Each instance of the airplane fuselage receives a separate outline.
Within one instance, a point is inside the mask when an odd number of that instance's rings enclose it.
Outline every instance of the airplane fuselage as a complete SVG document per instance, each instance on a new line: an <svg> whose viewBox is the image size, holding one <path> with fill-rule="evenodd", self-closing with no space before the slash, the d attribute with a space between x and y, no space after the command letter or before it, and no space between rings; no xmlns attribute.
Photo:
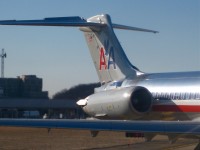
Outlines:
<svg viewBox="0 0 200 150"><path fill-rule="evenodd" d="M128 85L141 86L147 88L152 94L155 99L162 100L185 100L196 99L200 100L200 72L182 72L178 73L163 73L149 74L145 74L138 77L133 80L128 80L128 79L124 81L124 85Z"/></svg>
<svg viewBox="0 0 200 150"><path fill-rule="evenodd" d="M172 73L165 73L143 74L139 75L133 78L129 77L121 81L114 81L104 85L97 89L94 97L95 101L93 104L91 98L88 102L87 106L83 107L86 112L94 117L100 118L125 119L136 119L153 120L151 119L160 120L198 120L200 116L199 114L200 110L200 72L176 72ZM143 87L147 89L151 94L153 99L152 101L151 110L147 111L149 113L133 115L129 112L125 112L127 106L125 105L130 105L130 102L127 101L127 103L122 100L123 98L116 100L115 96L118 97L128 92L125 90L133 87ZM107 98L100 98L100 97L106 96L107 94ZM118 96L119 90L121 92ZM112 92L116 90L116 93ZM99 98L99 101L95 100ZM119 115L118 113L123 114Z"/></svg>

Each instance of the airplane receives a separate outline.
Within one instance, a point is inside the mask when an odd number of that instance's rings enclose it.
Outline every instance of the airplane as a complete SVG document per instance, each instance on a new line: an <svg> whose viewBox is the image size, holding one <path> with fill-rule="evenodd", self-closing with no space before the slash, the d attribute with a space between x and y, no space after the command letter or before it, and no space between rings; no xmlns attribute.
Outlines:
<svg viewBox="0 0 200 150"><path fill-rule="evenodd" d="M42 20L6 20L0 21L0 25L14 25L37 26L65 26L78 27L83 32L95 67L101 84L101 86L95 89L94 94L90 95L86 98L77 101L77 103L87 114L93 118L89 120L66 120L36 119L32 120L26 119L0 119L0 126L22 126L29 127L52 128L69 128L91 130L92 136L97 136L98 132L103 130L108 131L121 131L125 132L127 137L136 136L134 135L145 137L146 141L150 141L158 134L167 135L171 143L174 143L179 137L200 139L200 71L186 72L158 73L146 73L140 70L129 61L115 34L113 29L120 29L154 33L158 33L158 31L134 27L112 23L111 18L108 14L102 14L86 19L77 16L73 17L66 17L46 18ZM200 143L198 143L197 148L200 148Z"/></svg>

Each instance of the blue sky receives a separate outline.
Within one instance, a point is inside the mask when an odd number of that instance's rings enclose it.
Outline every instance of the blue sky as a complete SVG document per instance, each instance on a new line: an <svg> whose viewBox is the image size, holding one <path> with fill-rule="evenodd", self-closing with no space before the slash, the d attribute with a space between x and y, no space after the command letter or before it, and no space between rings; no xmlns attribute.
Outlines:
<svg viewBox="0 0 200 150"><path fill-rule="evenodd" d="M110 14L113 22L115 23L157 30L161 33L157 34L118 30L114 30L130 61L141 70L145 72L165 72L188 71L200 71L200 0L170 0L166 1L156 0L131 0L99 1L89 0L85 1L79 0L68 1L64 0L21 0L17 1L11 0L0 0L0 20L14 19L18 20L27 19L41 19L49 17L80 16L86 18L99 14L105 13ZM8 56L5 61L5 77L14 77L26 74L35 74L39 77L43 78L43 89L49 91L51 95L65 88L69 88L74 85L81 83L86 83L97 82L98 80L83 34L77 28L61 27L50 27L0 26L0 49L4 48Z"/></svg>

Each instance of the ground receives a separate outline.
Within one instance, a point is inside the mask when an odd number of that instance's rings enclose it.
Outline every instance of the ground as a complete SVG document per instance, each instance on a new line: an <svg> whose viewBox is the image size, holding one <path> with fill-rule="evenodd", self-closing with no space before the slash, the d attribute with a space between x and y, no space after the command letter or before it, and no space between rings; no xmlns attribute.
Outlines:
<svg viewBox="0 0 200 150"><path fill-rule="evenodd" d="M152 150L170 150L174 149L183 150L187 150L194 149L198 141L196 140L181 139L177 142L175 144L171 144L167 141L167 137L163 136L158 136L151 142L144 142L144 138L125 138L123 132L100 132L96 138L91 137L90 132L81 130L59 129L53 129L48 133L47 129L26 128L6 127L0 127L0 150L59 150L97 150L95 149L102 150L100 149L109 150L134 149L145 150L145 149Z"/></svg>

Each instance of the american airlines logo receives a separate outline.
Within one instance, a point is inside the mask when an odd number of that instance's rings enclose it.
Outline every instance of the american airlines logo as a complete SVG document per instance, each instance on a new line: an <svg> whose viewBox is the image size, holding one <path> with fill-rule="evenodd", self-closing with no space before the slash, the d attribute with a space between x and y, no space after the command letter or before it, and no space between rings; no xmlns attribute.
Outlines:
<svg viewBox="0 0 200 150"><path fill-rule="evenodd" d="M111 65L113 65L113 68L116 69L115 60L114 50L113 46L110 46L109 41L110 40L105 40L104 43L105 50L103 47L100 47L100 57L99 61L100 59L99 66L99 70L105 69L104 70L108 69L109 70Z"/></svg>

